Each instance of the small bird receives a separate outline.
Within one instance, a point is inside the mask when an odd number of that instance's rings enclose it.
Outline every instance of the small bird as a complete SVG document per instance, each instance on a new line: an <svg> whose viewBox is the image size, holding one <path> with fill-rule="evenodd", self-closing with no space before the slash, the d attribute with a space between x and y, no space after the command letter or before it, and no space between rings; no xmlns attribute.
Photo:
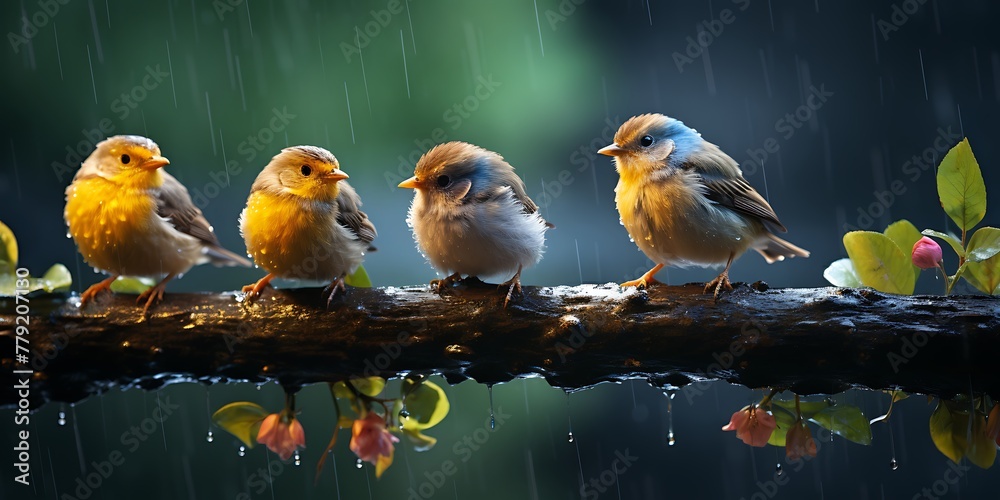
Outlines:
<svg viewBox="0 0 1000 500"><path fill-rule="evenodd" d="M371 244L377 234L375 227L360 209L361 199L353 188L345 181L349 176L341 170L337 158L326 149L313 146L296 146L286 148L272 158L253 183L246 207L239 217L240 229L249 253L257 264L269 273L254 284L243 287L246 302L251 303L274 278L330 281L324 291L328 307L338 290L345 291L344 278L360 266L366 253L375 249Z"/></svg>
<svg viewBox="0 0 1000 500"><path fill-rule="evenodd" d="M543 255L545 231L552 226L541 218L537 206L526 194L524 184L511 167L499 154L465 142L453 141L436 146L422 156L416 165L414 176L400 183L398 187L414 189L415 194L407 219L419 248L433 266L448 276L442 280L435 280L430 283L441 292L464 275L478 277L514 273L514 277L500 286L507 289L504 305L508 304L515 292L521 293L520 276L523 268L537 263Z"/></svg>
<svg viewBox="0 0 1000 500"><path fill-rule="evenodd" d="M139 296L138 303L145 303L143 313L147 314L150 307L162 299L167 282L198 264L209 263L218 266L251 266L248 260L221 247L212 227L192 201L185 186L160 168L169 164L156 143L145 137L130 135L112 136L97 144L95 151L85 160L66 191L66 205L64 215L69 231L87 263L112 276L88 288L81 296L81 307L109 288L118 276L164 276L160 282Z"/></svg>
<svg viewBox="0 0 1000 500"><path fill-rule="evenodd" d="M660 114L645 114L633 117L624 123L615 134L614 143L599 150L601 154L613 156L620 179L616 189L616 202L623 225L641 250L657 264L640 278L620 285L644 287L658 282L653 277L664 265L726 266L721 274L705 286L705 294L712 290L717 301L721 289L732 290L728 274L734 259L752 247L770 263L797 256L808 257L809 252L777 237L774 233L787 231L767 201L744 179L736 161L679 120Z"/></svg>

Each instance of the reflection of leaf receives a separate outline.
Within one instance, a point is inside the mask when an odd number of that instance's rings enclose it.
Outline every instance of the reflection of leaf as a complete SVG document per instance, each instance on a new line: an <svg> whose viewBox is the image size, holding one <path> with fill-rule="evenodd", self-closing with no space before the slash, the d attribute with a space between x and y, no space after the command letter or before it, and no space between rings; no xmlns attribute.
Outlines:
<svg viewBox="0 0 1000 500"><path fill-rule="evenodd" d="M112 283L110 288L112 292L116 293L133 294L140 294L144 292L155 285L156 281L153 279L142 277L120 277Z"/></svg>
<svg viewBox="0 0 1000 500"><path fill-rule="evenodd" d="M859 408L851 405L841 404L829 407L813 415L810 420L828 430L853 442L864 445L870 445L872 438L870 423Z"/></svg>
<svg viewBox="0 0 1000 500"><path fill-rule="evenodd" d="M369 288L373 286L368 275L363 265L359 265L355 272L345 277L344 282L348 285L359 288Z"/></svg>
<svg viewBox="0 0 1000 500"><path fill-rule="evenodd" d="M844 287L859 288L863 285L854 268L853 264L849 258L842 258L830 264L823 273L824 278L828 280L833 286Z"/></svg>
<svg viewBox="0 0 1000 500"><path fill-rule="evenodd" d="M404 430L413 430L420 431L437 425L448 413L450 409L450 404L444 391L437 385L429 381L415 382L410 379L404 379L403 383L402 392L405 396L402 402L410 417L401 420Z"/></svg>
<svg viewBox="0 0 1000 500"><path fill-rule="evenodd" d="M355 389L362 394L373 397L381 393L386 383L386 381L380 377L368 377L364 378L355 378L350 380ZM334 395L339 398L354 398L354 394L346 385L344 381L334 383L333 387Z"/></svg>
<svg viewBox="0 0 1000 500"><path fill-rule="evenodd" d="M802 401L800 398L799 408L804 419L811 418L814 414L831 406L827 400L813 401ZM786 400L772 399L771 403L781 407L789 411L792 415L796 415L796 405L794 400Z"/></svg>
<svg viewBox="0 0 1000 500"><path fill-rule="evenodd" d="M949 244L959 257L965 257L966 253L960 240L956 236L949 234L929 229L922 230L923 235L939 238L943 240Z"/></svg>
<svg viewBox="0 0 1000 500"><path fill-rule="evenodd" d="M912 270L912 263L890 238L880 233L865 231L853 231L844 235L843 242L858 275L864 285L882 292L908 295L913 293L915 282L915 275Z"/></svg>
<svg viewBox="0 0 1000 500"><path fill-rule="evenodd" d="M14 274L18 261L18 249L16 239L11 229L0 221L0 274Z"/></svg>
<svg viewBox="0 0 1000 500"><path fill-rule="evenodd" d="M989 259L1000 253L1000 229L992 227L982 227L975 232L969 241L967 252L967 257L970 262L978 262Z"/></svg>
<svg viewBox="0 0 1000 500"><path fill-rule="evenodd" d="M986 434L986 419L980 414L975 411L971 427L969 420L970 409L967 402L963 403L957 403L940 400L930 418L929 425L932 440L940 452L956 463L960 462L963 457L967 457L974 464L982 468L989 468L993 463L996 456L996 445Z"/></svg>
<svg viewBox="0 0 1000 500"><path fill-rule="evenodd" d="M224 406L213 414L212 419L214 423L239 439L249 448L254 448L258 431L263 420L269 414L260 406L250 402L234 402Z"/></svg>
<svg viewBox="0 0 1000 500"><path fill-rule="evenodd" d="M788 431L792 426L796 419L794 415L794 403L791 412L780 405L772 406L772 415L774 416L777 426L772 433L767 443L774 446L784 447L786 444L786 436ZM772 400L772 403L777 403L777 401ZM762 409L757 411L763 411Z"/></svg>
<svg viewBox="0 0 1000 500"><path fill-rule="evenodd" d="M960 229L967 230L971 229L984 218L986 210L986 191L981 171L967 138L951 149L945 156L939 166L937 176L937 187L941 204L945 211Z"/></svg>
<svg viewBox="0 0 1000 500"><path fill-rule="evenodd" d="M915 276L919 276L921 269L912 263L912 252L914 244L921 239L922 236L919 230L908 220L903 219L889 225L884 232L885 235L895 242L900 249L911 262Z"/></svg>

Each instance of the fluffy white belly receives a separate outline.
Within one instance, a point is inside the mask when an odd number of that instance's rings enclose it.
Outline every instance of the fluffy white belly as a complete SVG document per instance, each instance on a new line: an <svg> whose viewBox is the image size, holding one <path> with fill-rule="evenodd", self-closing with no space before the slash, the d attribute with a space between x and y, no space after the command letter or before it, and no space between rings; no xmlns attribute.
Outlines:
<svg viewBox="0 0 1000 500"><path fill-rule="evenodd" d="M472 276L485 277L502 275L506 278L516 272L519 266L528 267L538 262L543 254L545 223L538 214L524 214L520 204L508 198L495 201L448 207L443 210L428 206L418 192L411 207L407 221L414 231L414 236L422 253L434 267L446 274L457 273Z"/></svg>

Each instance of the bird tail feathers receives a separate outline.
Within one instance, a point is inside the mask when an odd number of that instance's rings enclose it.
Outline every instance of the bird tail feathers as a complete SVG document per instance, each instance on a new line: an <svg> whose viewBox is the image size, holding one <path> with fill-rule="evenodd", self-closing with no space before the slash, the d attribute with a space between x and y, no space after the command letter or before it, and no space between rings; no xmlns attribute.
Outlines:
<svg viewBox="0 0 1000 500"><path fill-rule="evenodd" d="M778 237L772 234L768 233L765 238L759 239L754 247L765 259L768 263L772 263L783 260L786 257L808 257L810 252Z"/></svg>
<svg viewBox="0 0 1000 500"><path fill-rule="evenodd" d="M247 259L223 248L219 246L205 246L205 254L208 258L211 264L218 267L229 267L234 266L251 267L252 263Z"/></svg>

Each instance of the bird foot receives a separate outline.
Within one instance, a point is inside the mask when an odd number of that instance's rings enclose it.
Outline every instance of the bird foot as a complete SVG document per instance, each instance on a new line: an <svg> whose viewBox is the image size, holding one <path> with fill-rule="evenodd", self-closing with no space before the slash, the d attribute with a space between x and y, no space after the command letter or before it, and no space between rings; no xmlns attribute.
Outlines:
<svg viewBox="0 0 1000 500"><path fill-rule="evenodd" d="M334 298L337 294L338 290L342 291L341 295L346 294L346 287L343 278L337 278L326 287L324 289L321 296L326 296L326 307L329 308Z"/></svg>
<svg viewBox="0 0 1000 500"><path fill-rule="evenodd" d="M253 284L242 287L242 291L244 292L244 304L249 305L253 303L261 294L264 289L270 287L270 281L274 278L270 273Z"/></svg>
<svg viewBox="0 0 1000 500"><path fill-rule="evenodd" d="M654 278L655 274L663 268L663 264L657 264L657 265L645 273L638 279L625 282L620 285L621 288L631 287L635 287L639 289L645 289L655 285L663 284Z"/></svg>
<svg viewBox="0 0 1000 500"><path fill-rule="evenodd" d="M720 293L724 288L727 292L733 290L728 274L728 272L724 272L710 282L706 284L704 291L707 294L714 289L713 296L715 302L718 302Z"/></svg>
<svg viewBox="0 0 1000 500"><path fill-rule="evenodd" d="M90 302L96 299L97 295L106 291L110 293L111 284L117 279L117 276L112 276L104 280L91 286L81 294L81 301L80 306L81 308Z"/></svg>
<svg viewBox="0 0 1000 500"><path fill-rule="evenodd" d="M462 281L461 275L457 272L442 279L435 279L430 282L430 286L431 290L440 294L451 287L453 285Z"/></svg>
<svg viewBox="0 0 1000 500"><path fill-rule="evenodd" d="M164 293L166 284L165 282L161 282L141 293L136 301L137 305L145 303L143 310L143 316L147 317L150 308L154 305L162 300Z"/></svg>
<svg viewBox="0 0 1000 500"><path fill-rule="evenodd" d="M515 297L519 300L523 298L523 294L520 279L520 271L512 279L499 285L498 288L501 291L506 290L503 308L506 309L509 304Z"/></svg>

